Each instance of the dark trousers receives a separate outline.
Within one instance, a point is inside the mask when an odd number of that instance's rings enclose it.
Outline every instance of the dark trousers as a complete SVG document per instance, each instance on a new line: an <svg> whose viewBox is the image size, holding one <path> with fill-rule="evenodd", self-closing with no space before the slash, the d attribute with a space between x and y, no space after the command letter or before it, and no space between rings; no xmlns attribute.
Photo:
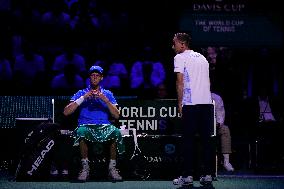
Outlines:
<svg viewBox="0 0 284 189"><path fill-rule="evenodd" d="M214 148L214 144L212 144L212 136L214 128L214 122L213 105L209 104L202 104L198 105L189 105L183 106L182 124L182 128L183 134L182 142L184 161L184 165L183 176L192 176L194 171L194 165L196 164L195 160L197 155L196 152L196 146L194 142L197 134L199 135L201 144L201 165L203 165L203 168L200 167L200 171L201 175L211 175L214 171L214 156L215 152Z"/></svg>

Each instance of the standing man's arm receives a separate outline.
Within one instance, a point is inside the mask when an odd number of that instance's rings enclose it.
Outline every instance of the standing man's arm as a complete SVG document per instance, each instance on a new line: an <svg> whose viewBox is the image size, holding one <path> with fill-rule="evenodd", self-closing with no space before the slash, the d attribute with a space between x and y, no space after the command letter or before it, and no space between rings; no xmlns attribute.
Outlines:
<svg viewBox="0 0 284 189"><path fill-rule="evenodd" d="M178 111L180 114L181 116L182 114L182 107L183 91L183 86L184 88L183 79L183 74L181 73L176 73L176 89L177 93L178 105Z"/></svg>

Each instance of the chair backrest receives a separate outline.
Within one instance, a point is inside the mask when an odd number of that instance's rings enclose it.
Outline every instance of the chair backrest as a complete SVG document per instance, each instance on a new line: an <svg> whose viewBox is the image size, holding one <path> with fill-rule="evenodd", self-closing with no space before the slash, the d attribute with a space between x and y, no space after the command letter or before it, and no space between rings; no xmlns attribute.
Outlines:
<svg viewBox="0 0 284 189"><path fill-rule="evenodd" d="M60 125L60 129L74 130L77 127L78 123L78 116L79 111L75 111L72 115L66 116L63 113L65 106L69 104L70 103L69 99L58 99L54 101L54 116L53 114L54 119L54 123L56 123Z"/></svg>

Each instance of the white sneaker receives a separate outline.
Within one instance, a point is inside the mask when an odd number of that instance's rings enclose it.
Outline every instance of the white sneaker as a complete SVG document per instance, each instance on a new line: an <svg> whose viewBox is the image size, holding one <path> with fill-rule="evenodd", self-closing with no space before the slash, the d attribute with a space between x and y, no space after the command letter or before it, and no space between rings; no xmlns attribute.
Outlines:
<svg viewBox="0 0 284 189"><path fill-rule="evenodd" d="M200 177L200 184L203 185L208 185L212 184L212 176L211 175L208 175Z"/></svg>
<svg viewBox="0 0 284 189"><path fill-rule="evenodd" d="M66 169L63 169L61 173L63 176L67 176L69 173L70 172Z"/></svg>
<svg viewBox="0 0 284 189"><path fill-rule="evenodd" d="M56 176L58 175L58 170L56 169L51 169L50 171L50 175L55 177Z"/></svg>
<svg viewBox="0 0 284 189"><path fill-rule="evenodd" d="M226 171L234 171L234 169L232 165L228 162L229 163L224 163L223 166L224 167Z"/></svg>
<svg viewBox="0 0 284 189"><path fill-rule="evenodd" d="M85 182L89 177L89 171L90 169L88 163L82 163L82 167L83 167L81 171L80 171L77 179L82 182Z"/></svg>
<svg viewBox="0 0 284 189"><path fill-rule="evenodd" d="M192 176L184 177L181 176L179 177L178 178L173 180L173 184L176 185L186 186L193 185L193 178Z"/></svg>
<svg viewBox="0 0 284 189"><path fill-rule="evenodd" d="M114 166L114 168L110 168L109 171L109 178L114 181L122 181L122 178L119 174L118 168L117 170Z"/></svg>

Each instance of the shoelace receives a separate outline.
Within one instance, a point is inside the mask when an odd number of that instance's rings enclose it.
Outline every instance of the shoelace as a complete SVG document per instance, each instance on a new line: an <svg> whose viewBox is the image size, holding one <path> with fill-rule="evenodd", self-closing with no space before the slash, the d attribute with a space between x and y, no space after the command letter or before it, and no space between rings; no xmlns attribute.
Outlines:
<svg viewBox="0 0 284 189"><path fill-rule="evenodd" d="M84 174L88 175L88 171L86 170L81 170L79 174L81 175Z"/></svg>
<svg viewBox="0 0 284 189"><path fill-rule="evenodd" d="M115 168L111 168L113 169L110 169L111 176L116 177L121 177L119 174L119 170Z"/></svg>

